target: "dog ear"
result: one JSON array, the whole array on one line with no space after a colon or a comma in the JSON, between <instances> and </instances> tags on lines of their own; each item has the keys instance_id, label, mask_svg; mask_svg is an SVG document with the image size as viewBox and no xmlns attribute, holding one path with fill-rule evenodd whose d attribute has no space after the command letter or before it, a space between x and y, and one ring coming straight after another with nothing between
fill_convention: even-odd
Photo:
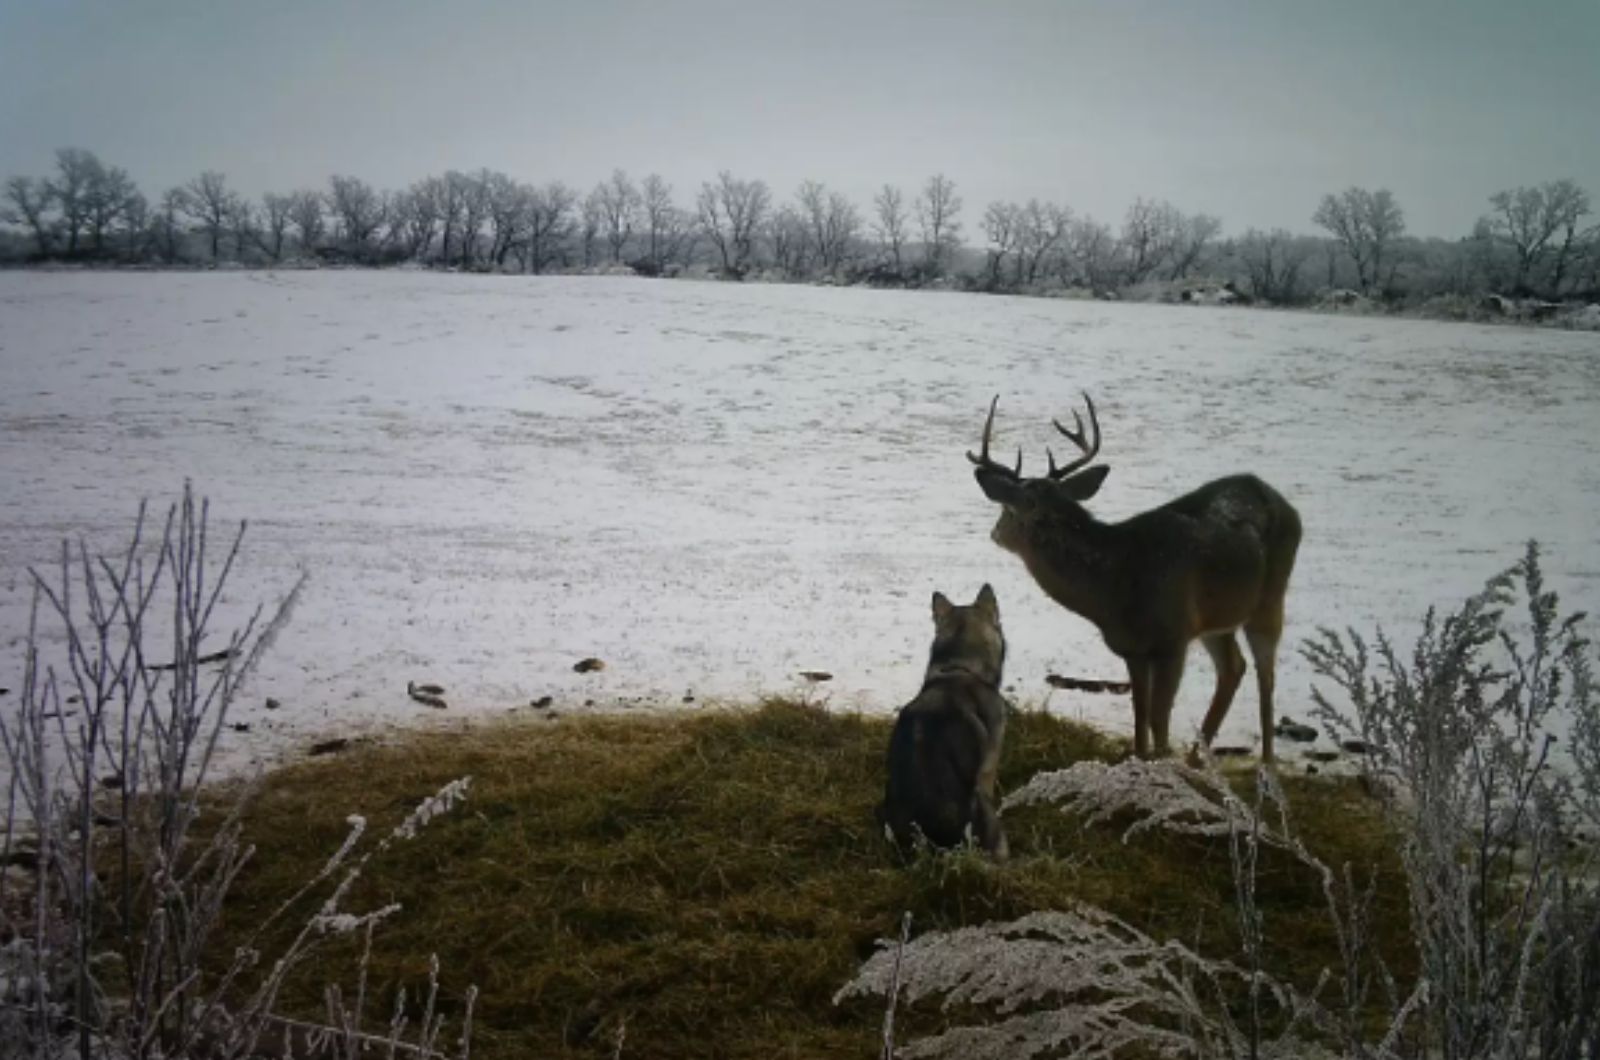
<instances>
[{"instance_id":1,"label":"dog ear","mask_svg":"<svg viewBox=\"0 0 1600 1060\"><path fill-rule=\"evenodd\" d=\"M935 591L932 598L932 611L935 622L940 623L946 620L954 610L954 605L941 592Z\"/></svg>"},{"instance_id":2,"label":"dog ear","mask_svg":"<svg viewBox=\"0 0 1600 1060\"><path fill-rule=\"evenodd\" d=\"M993 620L998 620L999 615L996 595L990 584L985 583L980 590L974 605L984 612Z\"/></svg>"}]
</instances>

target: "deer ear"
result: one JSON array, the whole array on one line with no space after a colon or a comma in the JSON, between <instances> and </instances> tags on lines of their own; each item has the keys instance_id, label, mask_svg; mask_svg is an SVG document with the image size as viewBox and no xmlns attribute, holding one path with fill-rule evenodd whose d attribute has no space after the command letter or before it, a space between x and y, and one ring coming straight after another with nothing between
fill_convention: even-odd
<instances>
[{"instance_id":1,"label":"deer ear","mask_svg":"<svg viewBox=\"0 0 1600 1060\"><path fill-rule=\"evenodd\" d=\"M1074 501L1085 501L1093 497L1100 489L1110 470L1109 465L1099 465L1087 469L1062 481L1061 485Z\"/></svg>"},{"instance_id":2,"label":"deer ear","mask_svg":"<svg viewBox=\"0 0 1600 1060\"><path fill-rule=\"evenodd\" d=\"M985 583L980 590L975 601L975 606L986 613L992 619L998 620L998 605L996 595L991 585Z\"/></svg>"},{"instance_id":3,"label":"deer ear","mask_svg":"<svg viewBox=\"0 0 1600 1060\"><path fill-rule=\"evenodd\" d=\"M954 606L941 592L935 591L932 597L932 612L936 623L943 622L954 611Z\"/></svg>"},{"instance_id":4,"label":"deer ear","mask_svg":"<svg viewBox=\"0 0 1600 1060\"><path fill-rule=\"evenodd\" d=\"M1021 484L1017 479L995 472L987 468L980 467L975 470L975 478L987 498L996 503L1004 505L1014 505L1020 500Z\"/></svg>"}]
</instances>

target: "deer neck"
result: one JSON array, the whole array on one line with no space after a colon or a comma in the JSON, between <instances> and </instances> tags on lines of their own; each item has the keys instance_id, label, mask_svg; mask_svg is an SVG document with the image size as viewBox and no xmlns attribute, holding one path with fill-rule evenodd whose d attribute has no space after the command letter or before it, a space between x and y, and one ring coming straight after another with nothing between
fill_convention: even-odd
<instances>
[{"instance_id":1,"label":"deer neck","mask_svg":"<svg viewBox=\"0 0 1600 1060\"><path fill-rule=\"evenodd\" d=\"M1122 549L1114 527L1100 522L1084 510L1053 520L1030 535L1029 547L1020 554L1030 573L1046 594L1063 606L1103 628L1112 618L1112 601L1118 597L1117 588L1124 578Z\"/></svg>"}]
</instances>

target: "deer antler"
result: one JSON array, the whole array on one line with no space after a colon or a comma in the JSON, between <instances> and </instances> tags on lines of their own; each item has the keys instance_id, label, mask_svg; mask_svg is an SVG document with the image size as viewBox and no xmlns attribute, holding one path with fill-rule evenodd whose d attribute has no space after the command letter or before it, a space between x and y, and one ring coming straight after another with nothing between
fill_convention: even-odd
<instances>
[{"instance_id":1,"label":"deer antler","mask_svg":"<svg viewBox=\"0 0 1600 1060\"><path fill-rule=\"evenodd\" d=\"M1092 443L1087 439L1081 418L1077 410L1073 412L1077 432L1069 430L1058 420L1052 421L1057 430L1076 445L1084 455L1064 466L1057 468L1052 452L1046 449L1049 466L1048 477L1053 480L1064 478L1091 462L1097 454L1101 445L1101 432L1092 400L1085 391L1084 395L1088 408L1093 435Z\"/></svg>"},{"instance_id":2,"label":"deer antler","mask_svg":"<svg viewBox=\"0 0 1600 1060\"><path fill-rule=\"evenodd\" d=\"M1022 458L1022 450L1018 449L1016 468L1010 468L991 459L989 452L992 429L998 398L998 393L992 400L983 433L980 456L967 451L966 457L975 465L992 470L1017 480L1021 480Z\"/></svg>"}]
</instances>

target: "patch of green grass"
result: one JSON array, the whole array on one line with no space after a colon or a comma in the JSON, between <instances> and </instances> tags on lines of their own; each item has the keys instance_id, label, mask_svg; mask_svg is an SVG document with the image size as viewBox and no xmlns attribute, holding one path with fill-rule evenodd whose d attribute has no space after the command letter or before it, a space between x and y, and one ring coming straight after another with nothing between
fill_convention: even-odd
<instances>
[{"instance_id":1,"label":"patch of green grass","mask_svg":"<svg viewBox=\"0 0 1600 1060\"><path fill-rule=\"evenodd\" d=\"M1058 811L1033 807L1005 815L1013 860L998 867L972 854L926 856L902 866L874 823L890 721L771 701L757 709L486 725L466 735L423 734L273 773L247 816L246 835L259 852L234 888L227 923L241 935L317 869L344 836L348 813L365 813L379 835L451 778L473 776L469 800L420 834L372 859L348 907L358 910L395 900L405 910L378 931L371 968L375 1023L385 1022L395 989L422 987L429 953L439 953L449 1007L468 983L480 986L473 1055L505 1058L609 1056L624 1025L626 1058L873 1056L882 1008L864 1001L835 1008L830 997L909 909L918 933L1085 901L1102 906L1158 937L1174 936L1218 957L1237 954L1227 844L1154 835L1123 844L1117 828L1086 829ZM1289 784L1298 831L1331 864L1377 865L1382 881L1376 916L1395 943L1389 956L1404 972L1404 891L1380 825L1348 784ZM1259 884L1273 968L1306 987L1337 958L1317 879L1284 858L1266 857ZM1009 726L1000 782L1009 791L1039 770L1122 755L1122 747L1088 727L1024 711ZM302 968L285 1000L310 1017L319 1014L321 983L353 981L357 947L341 942ZM935 1029L945 1017L933 1009L902 1016L911 1031Z\"/></svg>"}]
</instances>

